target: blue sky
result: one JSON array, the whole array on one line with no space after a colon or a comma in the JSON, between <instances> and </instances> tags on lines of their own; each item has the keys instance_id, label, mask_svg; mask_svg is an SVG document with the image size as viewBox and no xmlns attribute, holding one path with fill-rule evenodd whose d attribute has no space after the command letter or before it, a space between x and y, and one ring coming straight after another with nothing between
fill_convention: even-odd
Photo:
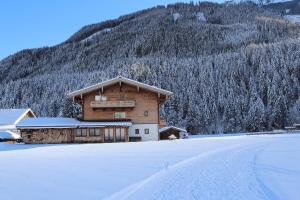
<instances>
[{"instance_id":1,"label":"blue sky","mask_svg":"<svg viewBox=\"0 0 300 200\"><path fill-rule=\"evenodd\" d=\"M158 5L164 5L177 2L176 0L104 0L41 0L0 0L0 7L0 60L20 50L30 48L34 48L54 45L64 41L83 26L88 24L100 22L104 20L116 18L121 15L127 14L136 11ZM189 1L181 0L179 2L191 2Z\"/></svg>"}]
</instances>

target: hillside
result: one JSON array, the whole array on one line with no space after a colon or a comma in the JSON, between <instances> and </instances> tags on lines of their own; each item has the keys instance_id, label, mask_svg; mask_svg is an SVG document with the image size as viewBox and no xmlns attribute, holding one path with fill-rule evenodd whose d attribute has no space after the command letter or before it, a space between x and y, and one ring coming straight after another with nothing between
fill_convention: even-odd
<instances>
[{"instance_id":1,"label":"hillside","mask_svg":"<svg viewBox=\"0 0 300 200\"><path fill-rule=\"evenodd\" d=\"M40 116L66 116L75 115L70 110L70 104L65 98L65 93L114 77L118 74L173 91L175 96L161 109L169 124L185 127L194 132L223 132L256 131L283 127L299 120L300 114L299 83L300 71L299 65L300 59L300 26L284 19L279 10L258 6L252 3L228 4L201 3L199 4L178 4L147 9L112 20L86 26L57 46L23 50L0 61L0 107L6 108L17 107L30 107Z\"/></svg>"}]
</instances>

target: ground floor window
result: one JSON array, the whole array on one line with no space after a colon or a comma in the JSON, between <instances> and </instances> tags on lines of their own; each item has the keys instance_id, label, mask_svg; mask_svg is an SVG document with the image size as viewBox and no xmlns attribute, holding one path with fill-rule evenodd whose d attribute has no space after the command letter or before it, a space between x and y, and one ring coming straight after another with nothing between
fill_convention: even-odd
<instances>
[{"instance_id":1,"label":"ground floor window","mask_svg":"<svg viewBox=\"0 0 300 200\"><path fill-rule=\"evenodd\" d=\"M114 137L113 128L105 128L104 135L105 142L106 141L110 142L114 141Z\"/></svg>"},{"instance_id":2,"label":"ground floor window","mask_svg":"<svg viewBox=\"0 0 300 200\"><path fill-rule=\"evenodd\" d=\"M123 128L116 128L116 141L125 141L125 129Z\"/></svg>"},{"instance_id":3,"label":"ground floor window","mask_svg":"<svg viewBox=\"0 0 300 200\"><path fill-rule=\"evenodd\" d=\"M89 136L100 136L100 129L98 128L91 128L93 129L89 129Z\"/></svg>"},{"instance_id":4,"label":"ground floor window","mask_svg":"<svg viewBox=\"0 0 300 200\"><path fill-rule=\"evenodd\" d=\"M89 130L85 129L76 129L76 136L78 137L82 137L87 136L87 131Z\"/></svg>"}]
</instances>

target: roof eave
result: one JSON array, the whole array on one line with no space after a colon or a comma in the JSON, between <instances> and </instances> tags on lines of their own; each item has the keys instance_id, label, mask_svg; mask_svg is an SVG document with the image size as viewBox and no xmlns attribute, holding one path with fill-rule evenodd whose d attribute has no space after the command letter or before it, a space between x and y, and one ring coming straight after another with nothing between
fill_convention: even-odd
<instances>
[{"instance_id":1,"label":"roof eave","mask_svg":"<svg viewBox=\"0 0 300 200\"><path fill-rule=\"evenodd\" d=\"M162 94L170 96L173 94L172 92L159 88L136 81L127 78L121 77L119 75L119 77L105 81L104 82L93 85L67 94L68 99L69 98L72 98L80 95L94 91L107 86L118 82L119 81L123 82L128 84L137 85L142 88L153 92Z\"/></svg>"}]
</instances>

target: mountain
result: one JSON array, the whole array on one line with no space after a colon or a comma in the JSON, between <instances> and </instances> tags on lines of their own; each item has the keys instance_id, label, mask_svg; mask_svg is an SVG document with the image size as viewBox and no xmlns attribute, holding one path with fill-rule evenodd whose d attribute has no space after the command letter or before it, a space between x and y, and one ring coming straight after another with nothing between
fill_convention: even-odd
<instances>
[{"instance_id":1,"label":"mountain","mask_svg":"<svg viewBox=\"0 0 300 200\"><path fill-rule=\"evenodd\" d=\"M299 15L300 13L300 0L292 0L288 1L279 1L264 5L265 7L266 8L271 9L275 11L277 11L284 15Z\"/></svg>"},{"instance_id":2,"label":"mountain","mask_svg":"<svg viewBox=\"0 0 300 200\"><path fill-rule=\"evenodd\" d=\"M185 4L181 3L166 6L159 6L123 16L116 19L86 26L59 45L35 49L27 49L19 52L0 61L0 108L31 107L39 116L75 116L74 107L65 97L65 93L120 75L160 87L174 92L172 99L161 109L169 124L185 127L190 131L211 133L224 132L257 131L282 128L300 120L300 100L299 96L300 86L300 26L283 18L280 10L247 2L236 4L219 4L205 2Z\"/></svg>"}]
</instances>

